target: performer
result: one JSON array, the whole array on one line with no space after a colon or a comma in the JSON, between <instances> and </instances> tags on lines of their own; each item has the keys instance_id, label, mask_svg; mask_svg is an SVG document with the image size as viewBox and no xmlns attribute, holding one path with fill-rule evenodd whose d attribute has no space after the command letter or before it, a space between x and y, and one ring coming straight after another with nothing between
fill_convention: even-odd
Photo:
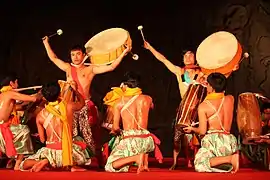
<instances>
[{"instance_id":1,"label":"performer","mask_svg":"<svg viewBox=\"0 0 270 180\"><path fill-rule=\"evenodd\" d=\"M114 110L113 114L114 116L112 132L110 132L114 134L118 134L120 130L120 118L122 118L123 129L122 133L122 137L120 141L113 149L107 161L105 168L106 171L111 172L127 172L129 169L129 165L135 162L138 166L137 173L139 173L144 170L148 171L148 153L155 149L157 154L156 153L156 158L161 162L163 157L157 146L160 142L156 137L147 130L148 122L148 116L149 110L153 105L151 97L146 95L143 95L141 90L139 87L139 81L138 76L132 73L128 73L126 76L126 80L123 82L124 86L123 86L126 96L122 96L114 105Z\"/></svg>"},{"instance_id":2,"label":"performer","mask_svg":"<svg viewBox=\"0 0 270 180\"><path fill-rule=\"evenodd\" d=\"M168 69L169 70L176 75L179 86L179 88L181 99L184 96L188 88L188 85L192 83L193 80L197 80L201 82L201 77L202 79L203 75L200 70L200 68L196 65L195 64L195 60L194 53L190 51L187 51L184 55L183 57L185 66L182 68L171 63L167 58L152 47L149 43L145 41L144 43L144 47L150 51L155 57L165 65Z\"/></svg>"},{"instance_id":3,"label":"performer","mask_svg":"<svg viewBox=\"0 0 270 180\"><path fill-rule=\"evenodd\" d=\"M229 95L225 96L224 93L226 86L226 78L223 74L219 73L211 73L207 78L208 85L207 88L208 94L205 100L200 105L198 109L199 123L199 128L189 127L183 129L188 133L192 131L196 133L201 135L205 135L201 143L201 147L195 157L195 170L199 172L237 172L239 168L239 158L237 142L236 138L230 133L233 115L233 108L234 100L233 96ZM228 168L219 166L226 164L230 164Z\"/></svg>"},{"instance_id":4,"label":"performer","mask_svg":"<svg viewBox=\"0 0 270 180\"><path fill-rule=\"evenodd\" d=\"M5 78L1 81L0 108L0 152L4 153L10 158L16 158L16 162L15 165L14 170L19 170L19 165L23 159L25 155L34 153L29 128L25 125L15 124L9 121L11 116L14 109L15 104L16 100L21 101L25 101L34 102L42 97L38 93L37 96L31 96L22 94L12 90L18 88L18 78L14 75L10 75ZM8 163L7 167L10 164Z\"/></svg>"},{"instance_id":5,"label":"performer","mask_svg":"<svg viewBox=\"0 0 270 180\"><path fill-rule=\"evenodd\" d=\"M101 151L100 134L99 125L97 121L97 110L94 104L90 99L91 98L90 91L91 84L93 79L96 74L101 74L106 72L113 71L120 63L129 50L130 52L130 47L127 47L123 53L111 64L106 66L86 66L82 63L84 59L86 54L85 49L79 46L75 46L70 50L72 63L76 65L74 66L59 59L55 54L51 48L49 43L49 39L47 36L43 38L43 42L48 55L50 59L57 67L66 72L67 81L74 80L78 85L78 90L85 100L86 104L80 111L74 113L73 130L73 136L76 137L80 133L86 142L92 153L96 155L99 161L100 167L102 163ZM78 134L78 127L80 132Z\"/></svg>"},{"instance_id":6,"label":"performer","mask_svg":"<svg viewBox=\"0 0 270 180\"><path fill-rule=\"evenodd\" d=\"M184 65L186 65L182 68L173 64L164 56L153 48L149 43L145 41L144 43L144 47L149 50L153 55L167 67L170 71L176 75L179 87L179 90L181 98L183 99L188 89L189 85L193 83L194 80L197 80L199 82L203 82L203 72L202 74L199 67L195 65L195 62L194 53L190 51L187 51L184 55L183 60L184 58ZM192 166L191 161L189 154L188 144L192 144L191 141L198 142L197 137L196 137L191 134L185 134L175 127L174 130L174 144L173 157L174 161L172 167L169 169L174 170L177 164L177 158L180 152L181 148L181 138L185 146L185 153L187 157L188 164L188 168ZM196 147L191 147L196 145L197 147L198 143L195 144L190 147L196 150Z\"/></svg>"},{"instance_id":7,"label":"performer","mask_svg":"<svg viewBox=\"0 0 270 180\"><path fill-rule=\"evenodd\" d=\"M49 165L55 168L67 167L75 165L84 165L86 161L86 154L83 148L72 141L72 128L73 112L78 110L82 108L85 104L84 100L80 93L77 91L76 86L72 82L72 87L75 93L78 98L78 101L69 103L62 101L58 99L61 89L58 82L50 83L42 87L42 93L45 99L49 102L41 112L37 115L36 122L40 139L43 144L46 140L46 146L39 149L37 153L29 157L22 162L20 166L21 170L29 170L33 172L39 172L45 167ZM73 167L70 171L78 171L85 170L79 168Z\"/></svg>"}]
</instances>

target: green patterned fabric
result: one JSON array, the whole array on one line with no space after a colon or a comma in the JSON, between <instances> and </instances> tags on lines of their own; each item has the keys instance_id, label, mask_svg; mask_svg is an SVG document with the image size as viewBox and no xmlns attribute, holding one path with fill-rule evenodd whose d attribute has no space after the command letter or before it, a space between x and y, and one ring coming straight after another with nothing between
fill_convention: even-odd
<instances>
[{"instance_id":1,"label":"green patterned fabric","mask_svg":"<svg viewBox=\"0 0 270 180\"><path fill-rule=\"evenodd\" d=\"M52 167L56 168L60 168L63 166L62 163L62 150L58 150L45 147L39 149L37 153L28 157L28 158L23 161L20 165L20 169L23 170L23 165L26 160L30 160L30 159L38 161L43 159L47 159ZM82 149L79 145L73 144L72 146L73 154L72 152L74 166L75 165L85 165L85 164L87 161L88 155L87 151Z\"/></svg>"},{"instance_id":2,"label":"green patterned fabric","mask_svg":"<svg viewBox=\"0 0 270 180\"><path fill-rule=\"evenodd\" d=\"M210 164L210 159L214 157L218 157L231 155L237 151L239 149L237 144L237 140L234 135L230 134L226 134L220 131L208 131L208 135L207 133L201 142L201 147L195 157L195 170L198 172L229 172L233 169L231 164L224 164L217 167L211 167Z\"/></svg>"},{"instance_id":3,"label":"green patterned fabric","mask_svg":"<svg viewBox=\"0 0 270 180\"><path fill-rule=\"evenodd\" d=\"M13 141L17 154L25 154L23 155L33 154L34 152L30 135L30 131L28 127L29 126L18 124L20 125L10 125L10 127L9 127L13 135ZM4 139L0 130L0 151L4 153L6 152L5 143Z\"/></svg>"},{"instance_id":4,"label":"green patterned fabric","mask_svg":"<svg viewBox=\"0 0 270 180\"><path fill-rule=\"evenodd\" d=\"M119 136L119 142L115 144L109 157L108 158L105 168L105 171L110 172L128 172L129 168L129 166L128 165L123 167L119 169L114 169L112 165L113 162L119 159L123 158L137 155L143 153L148 153L154 151L155 146L154 143L153 138L150 136L145 138L135 137L123 139ZM123 133L123 137L128 136L137 135L141 135L150 134L150 132L146 130L124 130Z\"/></svg>"}]
</instances>

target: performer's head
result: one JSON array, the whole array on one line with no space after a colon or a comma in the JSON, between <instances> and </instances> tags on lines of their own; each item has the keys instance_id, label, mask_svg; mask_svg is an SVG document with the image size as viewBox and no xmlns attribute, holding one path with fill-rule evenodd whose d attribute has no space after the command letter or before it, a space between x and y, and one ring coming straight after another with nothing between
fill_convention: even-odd
<instances>
[{"instance_id":1,"label":"performer's head","mask_svg":"<svg viewBox=\"0 0 270 180\"><path fill-rule=\"evenodd\" d=\"M124 76L124 80L122 82L122 88L124 91L126 87L133 88L139 87L140 83L140 76L134 72L127 72Z\"/></svg>"},{"instance_id":2,"label":"performer's head","mask_svg":"<svg viewBox=\"0 0 270 180\"><path fill-rule=\"evenodd\" d=\"M14 89L18 88L19 84L18 86L18 79L16 74L15 73L11 73L9 74L3 78L2 79L0 85L0 89L5 86L10 86Z\"/></svg>"},{"instance_id":3,"label":"performer's head","mask_svg":"<svg viewBox=\"0 0 270 180\"><path fill-rule=\"evenodd\" d=\"M86 54L85 52L85 48L79 45L76 45L72 47L70 51L71 59L73 64L77 65L81 64L84 59Z\"/></svg>"},{"instance_id":4,"label":"performer's head","mask_svg":"<svg viewBox=\"0 0 270 180\"><path fill-rule=\"evenodd\" d=\"M43 96L47 101L52 102L56 101L58 98L60 94L61 89L59 83L57 82L53 82L43 85L41 92Z\"/></svg>"},{"instance_id":5,"label":"performer's head","mask_svg":"<svg viewBox=\"0 0 270 180\"><path fill-rule=\"evenodd\" d=\"M219 73L215 72L217 73L211 73L207 78L207 90L209 93L213 92L220 93L225 91L227 80L225 76L223 74Z\"/></svg>"},{"instance_id":6,"label":"performer's head","mask_svg":"<svg viewBox=\"0 0 270 180\"><path fill-rule=\"evenodd\" d=\"M184 61L184 65L195 65L195 56L193 52L191 51L185 51L184 55L183 56Z\"/></svg>"}]
</instances>

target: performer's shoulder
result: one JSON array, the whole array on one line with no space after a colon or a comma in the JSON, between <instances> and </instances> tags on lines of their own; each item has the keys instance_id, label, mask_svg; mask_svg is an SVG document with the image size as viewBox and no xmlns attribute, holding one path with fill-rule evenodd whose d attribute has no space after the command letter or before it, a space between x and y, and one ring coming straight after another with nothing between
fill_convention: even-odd
<instances>
[{"instance_id":1,"label":"performer's shoulder","mask_svg":"<svg viewBox=\"0 0 270 180\"><path fill-rule=\"evenodd\" d=\"M140 94L142 95L139 95L138 99L141 100L148 102L152 102L152 97L148 95L144 94Z\"/></svg>"},{"instance_id":2,"label":"performer's shoulder","mask_svg":"<svg viewBox=\"0 0 270 180\"><path fill-rule=\"evenodd\" d=\"M225 100L230 101L234 102L232 101L234 101L234 97L231 95L226 95L225 98Z\"/></svg>"}]
</instances>

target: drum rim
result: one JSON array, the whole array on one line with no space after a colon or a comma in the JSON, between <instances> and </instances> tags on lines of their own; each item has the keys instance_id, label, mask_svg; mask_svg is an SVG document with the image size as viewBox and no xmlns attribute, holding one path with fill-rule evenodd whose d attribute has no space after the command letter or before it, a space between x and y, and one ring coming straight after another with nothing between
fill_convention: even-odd
<instances>
[{"instance_id":1,"label":"drum rim","mask_svg":"<svg viewBox=\"0 0 270 180\"><path fill-rule=\"evenodd\" d=\"M89 43L90 45L92 41L100 36L100 35L113 30L118 30L119 32L119 30L123 32L126 32L127 33L127 37L126 40L120 45L119 43L119 46L113 50L103 51L105 52L99 52L91 51L88 53L86 54L89 56L94 56L106 54L110 53L123 45L130 35L128 31L122 28L121 28L115 27L117 28L112 28L106 29L96 34L86 42L84 46L86 50L88 46L89 48ZM105 63L104 65L106 65Z\"/></svg>"},{"instance_id":2,"label":"drum rim","mask_svg":"<svg viewBox=\"0 0 270 180\"><path fill-rule=\"evenodd\" d=\"M223 74L227 74L232 72L232 70L231 69L240 61L242 52L242 48L238 40L235 36L235 35L227 31L219 31L214 33L213 33L203 40L200 44L197 49L196 56L197 61L199 65L204 73L209 75L210 73L215 72L219 72ZM200 49L204 43L210 39L210 38L219 33L225 33L229 35L234 38L237 44L237 49L234 56L230 61L223 65L222 66L211 69L210 69L207 67L203 67L200 62L200 56L199 58ZM224 68L225 67L227 68Z\"/></svg>"}]
</instances>

